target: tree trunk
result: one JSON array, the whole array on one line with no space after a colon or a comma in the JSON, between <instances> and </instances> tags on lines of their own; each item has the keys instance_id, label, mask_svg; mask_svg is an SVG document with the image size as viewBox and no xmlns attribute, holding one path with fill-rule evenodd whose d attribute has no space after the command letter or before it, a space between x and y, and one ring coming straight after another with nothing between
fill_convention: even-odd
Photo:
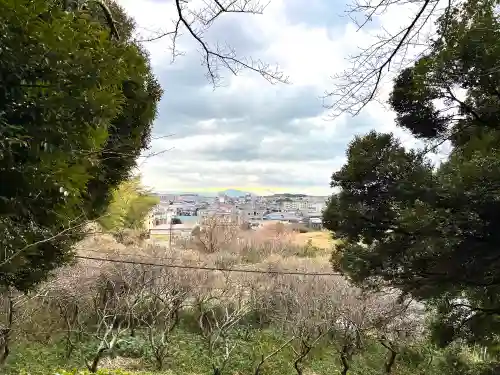
<instances>
[{"instance_id":1,"label":"tree trunk","mask_svg":"<svg viewBox=\"0 0 500 375\"><path fill-rule=\"evenodd\" d=\"M66 342L66 351L65 356L66 360L68 360L70 359L72 354L75 347L71 339L71 333L69 332L67 333Z\"/></svg>"},{"instance_id":2,"label":"tree trunk","mask_svg":"<svg viewBox=\"0 0 500 375\"><path fill-rule=\"evenodd\" d=\"M159 346L155 351L155 357L157 366L157 370L161 371L163 368L164 364L164 360L165 356L166 346Z\"/></svg>"},{"instance_id":3,"label":"tree trunk","mask_svg":"<svg viewBox=\"0 0 500 375\"><path fill-rule=\"evenodd\" d=\"M0 366L4 365L10 353L10 336L12 328L13 322L14 310L14 306L13 299L11 291L9 291L8 298L8 317L7 324L6 328L2 329L0 333L0 338L2 341L0 347L1 352L0 361Z\"/></svg>"},{"instance_id":4,"label":"tree trunk","mask_svg":"<svg viewBox=\"0 0 500 375\"><path fill-rule=\"evenodd\" d=\"M99 349L93 360L91 364L87 364L88 370L92 373L96 373L98 369L98 366L101 358L103 354L106 350L106 348L103 348Z\"/></svg>"},{"instance_id":5,"label":"tree trunk","mask_svg":"<svg viewBox=\"0 0 500 375\"><path fill-rule=\"evenodd\" d=\"M352 348L347 344L344 344L340 353L341 363L342 361L342 366L341 375L347 375L348 372L350 368L350 361L352 357Z\"/></svg>"},{"instance_id":6,"label":"tree trunk","mask_svg":"<svg viewBox=\"0 0 500 375\"><path fill-rule=\"evenodd\" d=\"M392 373L392 369L395 363L397 355L398 355L398 346L389 341L386 341L383 337L380 341L380 343L389 351L388 356L384 364L385 375L386 374L390 374Z\"/></svg>"},{"instance_id":7,"label":"tree trunk","mask_svg":"<svg viewBox=\"0 0 500 375\"><path fill-rule=\"evenodd\" d=\"M156 356L156 369L159 371L163 370L163 357L159 356Z\"/></svg>"},{"instance_id":8,"label":"tree trunk","mask_svg":"<svg viewBox=\"0 0 500 375\"><path fill-rule=\"evenodd\" d=\"M297 373L297 375L303 375L303 371L301 367L300 368L301 360L302 359L297 359L294 363L294 367Z\"/></svg>"},{"instance_id":9,"label":"tree trunk","mask_svg":"<svg viewBox=\"0 0 500 375\"><path fill-rule=\"evenodd\" d=\"M303 375L303 370L301 366L304 359L308 354L312 348L312 347L304 343L302 343L303 346L299 356L298 356L294 362L294 367L297 373L297 375Z\"/></svg>"},{"instance_id":10,"label":"tree trunk","mask_svg":"<svg viewBox=\"0 0 500 375\"><path fill-rule=\"evenodd\" d=\"M3 352L1 357L0 358L0 366L3 366L5 363L10 352L10 351L8 343L4 343L3 346L2 350Z\"/></svg>"},{"instance_id":11,"label":"tree trunk","mask_svg":"<svg viewBox=\"0 0 500 375\"><path fill-rule=\"evenodd\" d=\"M398 353L392 349L391 348L389 355L389 356L385 364L385 372L386 374L390 374L392 373L392 369L396 359Z\"/></svg>"},{"instance_id":12,"label":"tree trunk","mask_svg":"<svg viewBox=\"0 0 500 375\"><path fill-rule=\"evenodd\" d=\"M342 367L341 375L347 375L349 368L349 363L345 355L343 354L341 354L341 360L343 368Z\"/></svg>"}]
</instances>

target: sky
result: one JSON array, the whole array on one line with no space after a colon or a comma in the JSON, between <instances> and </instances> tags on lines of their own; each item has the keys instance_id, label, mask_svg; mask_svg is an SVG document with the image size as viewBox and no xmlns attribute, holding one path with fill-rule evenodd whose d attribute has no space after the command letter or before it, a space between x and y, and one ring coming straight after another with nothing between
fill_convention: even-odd
<instances>
[{"instance_id":1,"label":"sky","mask_svg":"<svg viewBox=\"0 0 500 375\"><path fill-rule=\"evenodd\" d=\"M271 84L258 75L247 71L235 77L223 69L221 85L215 89L206 77L206 68L202 66L198 45L184 34L177 47L184 53L172 62L171 39L165 38L144 44L149 52L154 72L165 91L154 126L152 146L146 155L165 150L156 156L140 159L140 171L144 184L157 191L213 191L232 188L263 194L286 192L326 195L332 193L329 186L331 174L344 164L347 145L355 137L371 130L395 132L411 145L416 143L409 135L396 128L393 113L383 104L372 103L357 117L343 115L332 120L331 112L324 108L321 98L325 91L332 88L332 76L347 67L346 57L356 52L356 47L368 45L381 25L394 31L408 21L413 9L396 9L376 19L366 28L359 31L345 14L347 4L341 0L272 0L262 15L224 14L211 27L206 36L207 40L231 45L239 56L258 58L269 63L277 63L289 78L290 84ZM171 29L175 6L172 0L118 0L128 13L135 18L140 35L148 38L154 32ZM383 100L389 91L390 84L383 86Z\"/></svg>"}]
</instances>

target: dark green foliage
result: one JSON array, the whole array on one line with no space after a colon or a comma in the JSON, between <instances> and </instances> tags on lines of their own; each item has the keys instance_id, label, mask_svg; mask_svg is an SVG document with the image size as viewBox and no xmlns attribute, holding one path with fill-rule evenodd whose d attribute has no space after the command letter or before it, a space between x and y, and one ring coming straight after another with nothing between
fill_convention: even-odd
<instances>
[{"instance_id":1,"label":"dark green foliage","mask_svg":"<svg viewBox=\"0 0 500 375\"><path fill-rule=\"evenodd\" d=\"M130 41L123 38L120 43L110 39L108 29L86 12L65 12L51 1L5 0L0 3L0 178L0 248L0 285L13 285L20 289L26 289L44 278L47 272L70 259L72 244L79 239L85 223L104 212L113 188L128 175L138 155L147 145L161 90L152 75L144 52Z\"/></svg>"},{"instance_id":2,"label":"dark green foliage","mask_svg":"<svg viewBox=\"0 0 500 375\"><path fill-rule=\"evenodd\" d=\"M434 336L439 343L445 345L458 338L494 345L500 332L500 258L497 253L500 246L500 103L500 71L497 66L500 56L500 25L494 10L496 3L488 1L471 1L458 6L438 22L440 37L433 45L431 52L417 61L414 67L403 71L395 81L390 103L396 112L398 125L435 144L443 141L443 135L449 137L454 147L448 160L433 168L421 153L406 150L392 135L372 132L356 139L349 146L347 164L332 176L332 187L340 188L340 192L332 197L324 214L324 225L343 241L332 258L332 263L358 283L372 286L391 285L427 302L435 311ZM465 91L465 99L456 94L458 88ZM436 100L441 101L446 110L436 108Z\"/></svg>"},{"instance_id":3,"label":"dark green foliage","mask_svg":"<svg viewBox=\"0 0 500 375\"><path fill-rule=\"evenodd\" d=\"M182 224L182 222L180 218L174 217L171 220L171 224L173 225Z\"/></svg>"},{"instance_id":4,"label":"dark green foliage","mask_svg":"<svg viewBox=\"0 0 500 375\"><path fill-rule=\"evenodd\" d=\"M427 86L420 85L414 78L414 69L409 68L403 71L396 79L391 97L390 102L397 115L397 121L399 125L408 128L415 136L425 138L433 138L444 134L446 130L446 118L440 117L440 112L435 107L433 100L438 99L439 95L436 91L432 90Z\"/></svg>"}]
</instances>

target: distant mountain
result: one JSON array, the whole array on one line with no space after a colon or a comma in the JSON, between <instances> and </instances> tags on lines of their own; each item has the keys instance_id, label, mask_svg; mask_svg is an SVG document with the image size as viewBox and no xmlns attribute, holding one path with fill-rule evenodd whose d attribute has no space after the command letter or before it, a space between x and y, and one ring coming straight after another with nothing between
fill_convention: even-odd
<instances>
[{"instance_id":1,"label":"distant mountain","mask_svg":"<svg viewBox=\"0 0 500 375\"><path fill-rule=\"evenodd\" d=\"M296 193L280 193L278 194L273 194L272 197L281 198L303 198L308 196L306 194Z\"/></svg>"},{"instance_id":2,"label":"distant mountain","mask_svg":"<svg viewBox=\"0 0 500 375\"><path fill-rule=\"evenodd\" d=\"M226 190L219 192L219 194L229 196L227 197L234 198L243 197L248 194L250 194L250 193L238 190L232 189L226 189Z\"/></svg>"},{"instance_id":3,"label":"distant mountain","mask_svg":"<svg viewBox=\"0 0 500 375\"><path fill-rule=\"evenodd\" d=\"M184 191L163 191L161 192L156 192L153 194L160 195L166 195L183 196L187 196L192 195L202 197L215 197L217 194L213 192L201 191L194 192Z\"/></svg>"}]
</instances>

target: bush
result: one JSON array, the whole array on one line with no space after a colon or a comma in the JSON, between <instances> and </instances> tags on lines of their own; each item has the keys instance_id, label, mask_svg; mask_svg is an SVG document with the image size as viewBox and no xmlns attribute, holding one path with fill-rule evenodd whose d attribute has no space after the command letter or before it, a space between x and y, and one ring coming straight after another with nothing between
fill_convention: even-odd
<instances>
[{"instance_id":1,"label":"bush","mask_svg":"<svg viewBox=\"0 0 500 375\"><path fill-rule=\"evenodd\" d=\"M315 247L312 243L312 239L308 239L308 240L305 246L301 247L298 251L296 255L300 257L315 257L320 251L321 253L321 249L316 246Z\"/></svg>"},{"instance_id":2,"label":"bush","mask_svg":"<svg viewBox=\"0 0 500 375\"><path fill-rule=\"evenodd\" d=\"M251 230L251 224L249 222L245 222L240 225L240 229L243 231L246 231Z\"/></svg>"},{"instance_id":3,"label":"bush","mask_svg":"<svg viewBox=\"0 0 500 375\"><path fill-rule=\"evenodd\" d=\"M142 243L146 238L147 233L143 231L128 229L124 229L113 233L113 236L117 242L127 246L138 245Z\"/></svg>"},{"instance_id":4,"label":"bush","mask_svg":"<svg viewBox=\"0 0 500 375\"><path fill-rule=\"evenodd\" d=\"M149 344L142 336L136 337L129 336L118 343L116 349L116 355L123 357L132 358L141 358L149 356Z\"/></svg>"}]
</instances>

